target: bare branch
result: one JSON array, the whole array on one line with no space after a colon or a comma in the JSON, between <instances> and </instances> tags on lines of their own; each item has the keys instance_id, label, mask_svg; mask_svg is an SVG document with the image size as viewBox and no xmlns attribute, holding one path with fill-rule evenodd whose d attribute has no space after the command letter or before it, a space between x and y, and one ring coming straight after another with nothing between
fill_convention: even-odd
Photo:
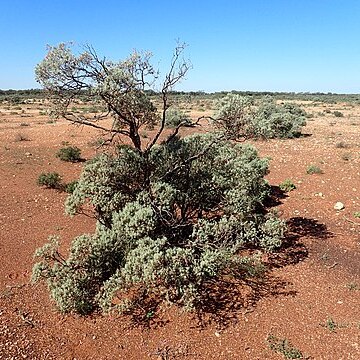
<instances>
[{"instance_id":1,"label":"bare branch","mask_svg":"<svg viewBox=\"0 0 360 360\"><path fill-rule=\"evenodd\" d=\"M184 60L179 64L179 59L181 55L186 47L186 44L179 44L175 49L170 65L170 69L164 80L161 92L162 96L162 110L161 121L160 126L156 134L152 140L147 146L146 151L147 152L156 144L163 131L165 127L166 117L166 112L169 108L168 99L168 94L177 83L183 79L191 67L189 63ZM176 69L177 64L178 68Z\"/></svg>"}]
</instances>

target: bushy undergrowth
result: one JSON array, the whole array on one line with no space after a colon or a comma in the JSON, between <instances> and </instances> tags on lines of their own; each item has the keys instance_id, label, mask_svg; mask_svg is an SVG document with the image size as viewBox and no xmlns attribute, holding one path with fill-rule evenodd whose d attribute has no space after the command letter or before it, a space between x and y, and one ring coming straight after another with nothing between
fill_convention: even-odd
<instances>
[{"instance_id":1,"label":"bushy undergrowth","mask_svg":"<svg viewBox=\"0 0 360 360\"><path fill-rule=\"evenodd\" d=\"M297 105L292 103L277 104L273 98L268 95L257 102L251 97L234 94L229 94L218 101L218 111L215 117L215 125L225 130L231 139L246 138L270 139L273 138L292 138L300 136L302 127L306 125L306 112Z\"/></svg>"},{"instance_id":2,"label":"bushy undergrowth","mask_svg":"<svg viewBox=\"0 0 360 360\"><path fill-rule=\"evenodd\" d=\"M81 159L81 151L78 147L74 146L68 146L63 148L62 148L58 151L56 155L60 160L68 162L79 162Z\"/></svg>"},{"instance_id":3,"label":"bushy undergrowth","mask_svg":"<svg viewBox=\"0 0 360 360\"><path fill-rule=\"evenodd\" d=\"M167 127L174 128L182 124L185 126L190 126L192 122L190 117L182 111L176 108L171 108L167 111L166 116L166 123L165 123Z\"/></svg>"},{"instance_id":4,"label":"bushy undergrowth","mask_svg":"<svg viewBox=\"0 0 360 360\"><path fill-rule=\"evenodd\" d=\"M281 184L280 182L279 187L282 191L286 192L289 192L296 189L296 186L291 179L286 179Z\"/></svg>"},{"instance_id":5,"label":"bushy undergrowth","mask_svg":"<svg viewBox=\"0 0 360 360\"><path fill-rule=\"evenodd\" d=\"M323 173L322 169L319 166L312 164L310 165L309 165L306 171L306 173L310 175L317 174L321 174Z\"/></svg>"},{"instance_id":6,"label":"bushy undergrowth","mask_svg":"<svg viewBox=\"0 0 360 360\"><path fill-rule=\"evenodd\" d=\"M245 275L258 259L240 257L238 252L248 247L272 251L280 246L285 224L265 210L263 203L269 192L269 187L264 178L268 170L267 160L259 158L254 148L247 145L236 145L223 141L214 145L215 135L192 135L182 139L175 137L169 141L153 147L145 156L131 147L121 146L117 157L103 154L87 163L74 191L67 199L66 210L71 215L81 212L91 204L98 220L96 231L93 235L83 235L74 239L67 258L59 253L57 240L53 239L35 254L40 260L34 267L32 280L46 279L52 296L61 311L87 313L97 308L107 311L115 307L122 309L131 305L139 294L155 295L187 307L193 307L202 302L203 291L210 282L219 279L224 273Z\"/></svg>"},{"instance_id":7,"label":"bushy undergrowth","mask_svg":"<svg viewBox=\"0 0 360 360\"><path fill-rule=\"evenodd\" d=\"M39 176L37 180L37 184L40 186L44 186L48 188L59 189L61 188L61 176L56 172L52 172L48 173L41 173Z\"/></svg>"},{"instance_id":8,"label":"bushy undergrowth","mask_svg":"<svg viewBox=\"0 0 360 360\"><path fill-rule=\"evenodd\" d=\"M64 186L64 189L67 193L72 194L74 191L77 185L78 182L79 181L75 180L68 183Z\"/></svg>"}]
</instances>

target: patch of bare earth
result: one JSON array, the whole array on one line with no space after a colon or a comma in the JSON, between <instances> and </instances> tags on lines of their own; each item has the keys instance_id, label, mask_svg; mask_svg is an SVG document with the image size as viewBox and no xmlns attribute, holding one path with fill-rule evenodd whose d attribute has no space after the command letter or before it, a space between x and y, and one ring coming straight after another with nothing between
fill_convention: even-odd
<instances>
[{"instance_id":1,"label":"patch of bare earth","mask_svg":"<svg viewBox=\"0 0 360 360\"><path fill-rule=\"evenodd\" d=\"M102 316L97 314L87 317L59 314L50 300L45 285L29 286L34 251L52 234L60 235L66 247L77 234L94 231L94 221L84 217L70 218L64 215L64 193L41 188L36 185L36 179L41 172L58 171L66 181L74 180L80 173L83 163L74 164L62 162L54 156L64 140L81 148L85 158L90 158L97 151L92 144L100 135L90 129L79 129L60 121L54 124L47 123L46 117L31 113L27 118L4 111L0 116L0 359L283 359L284 355L269 348L268 335L287 340L308 359L360 359L360 221L353 213L360 210L360 109L336 104L345 116L340 118L324 113L310 121L304 131L309 135L294 140L255 142L261 155L271 157L269 180L274 189L273 207L288 222L289 230L285 246L280 253L271 255L266 259L269 270L265 277L251 281L219 285L200 315L183 312L175 308L150 304L147 309L140 309L129 316ZM291 179L298 188L286 194L281 193L277 187L284 179ZM307 168L312 164L321 168L322 174L308 175ZM327 108L320 106L306 109L313 113L322 112ZM344 210L336 211L333 205L340 200L345 206ZM149 309L154 312L154 316L147 316Z\"/></svg>"}]
</instances>

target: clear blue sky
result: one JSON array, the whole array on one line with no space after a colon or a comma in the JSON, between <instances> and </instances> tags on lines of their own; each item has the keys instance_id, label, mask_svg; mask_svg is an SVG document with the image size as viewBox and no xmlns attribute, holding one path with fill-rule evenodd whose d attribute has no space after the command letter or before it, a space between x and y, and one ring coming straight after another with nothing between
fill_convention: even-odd
<instances>
[{"instance_id":1,"label":"clear blue sky","mask_svg":"<svg viewBox=\"0 0 360 360\"><path fill-rule=\"evenodd\" d=\"M81 44L88 43L93 45L98 53L114 60L125 58L134 49L151 51L155 54L154 62L164 69L178 38L189 45L185 55L193 63L193 68L178 90L197 90L214 91L229 90L312 91L350 93L360 93L360 0L193 0L120 0L116 1L72 0L0 0L0 89L19 89L39 87L34 78L34 67L46 55L46 46L71 41Z\"/></svg>"}]
</instances>

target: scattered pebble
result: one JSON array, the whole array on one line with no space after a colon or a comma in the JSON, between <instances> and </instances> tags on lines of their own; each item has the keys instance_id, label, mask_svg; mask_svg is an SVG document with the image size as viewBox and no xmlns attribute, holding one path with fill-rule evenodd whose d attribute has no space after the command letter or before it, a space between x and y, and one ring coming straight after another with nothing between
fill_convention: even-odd
<instances>
[{"instance_id":1,"label":"scattered pebble","mask_svg":"<svg viewBox=\"0 0 360 360\"><path fill-rule=\"evenodd\" d=\"M341 202L336 202L335 206L334 204L334 209L337 210L343 210L345 207L343 203Z\"/></svg>"}]
</instances>

